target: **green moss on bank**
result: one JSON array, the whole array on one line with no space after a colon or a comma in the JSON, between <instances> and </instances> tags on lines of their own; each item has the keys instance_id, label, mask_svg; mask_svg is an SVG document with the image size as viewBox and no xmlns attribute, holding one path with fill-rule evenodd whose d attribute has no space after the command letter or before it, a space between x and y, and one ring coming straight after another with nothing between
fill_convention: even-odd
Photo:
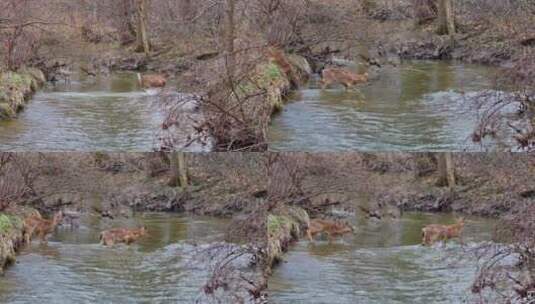
<instances>
[{"instance_id":1,"label":"green moss on bank","mask_svg":"<svg viewBox=\"0 0 535 304\"><path fill-rule=\"evenodd\" d=\"M23 222L21 218L16 215L3 213L0 213L0 274L2 274L5 267L15 262L16 256L16 252L22 243L23 241Z\"/></svg>"},{"instance_id":2,"label":"green moss on bank","mask_svg":"<svg viewBox=\"0 0 535 304\"><path fill-rule=\"evenodd\" d=\"M27 102L31 97L46 81L44 74L40 70L33 68L23 68L16 72L5 72L0 74L0 119L8 119L15 118L17 113L18 112L23 109Z\"/></svg>"},{"instance_id":3,"label":"green moss on bank","mask_svg":"<svg viewBox=\"0 0 535 304\"><path fill-rule=\"evenodd\" d=\"M4 213L0 213L0 235L6 235L10 234L13 230L22 230L23 226L23 222L21 218L15 215L6 214Z\"/></svg>"},{"instance_id":4,"label":"green moss on bank","mask_svg":"<svg viewBox=\"0 0 535 304\"><path fill-rule=\"evenodd\" d=\"M297 241L302 232L309 225L309 217L307 213L304 209L296 207L286 207L276 210L274 214L269 214L267 218L268 242L267 248L268 256L268 273L271 271L271 267L282 260L283 254L287 251L290 244Z\"/></svg>"}]
</instances>

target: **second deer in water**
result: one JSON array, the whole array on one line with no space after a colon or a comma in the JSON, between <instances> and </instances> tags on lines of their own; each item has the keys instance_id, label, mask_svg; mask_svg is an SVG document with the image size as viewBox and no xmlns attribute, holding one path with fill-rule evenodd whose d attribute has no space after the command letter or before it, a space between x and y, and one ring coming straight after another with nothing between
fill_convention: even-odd
<instances>
[{"instance_id":1,"label":"second deer in water","mask_svg":"<svg viewBox=\"0 0 535 304\"><path fill-rule=\"evenodd\" d=\"M144 89L160 89L164 87L165 87L167 81L165 76L164 75L154 74L141 75L140 73L137 73L138 82L140 86Z\"/></svg>"},{"instance_id":2,"label":"second deer in water","mask_svg":"<svg viewBox=\"0 0 535 304\"><path fill-rule=\"evenodd\" d=\"M313 238L316 234L323 233L327 234L328 241L332 241L335 236L340 236L344 234L354 232L353 227L346 223L339 222L320 219L312 219L310 223L306 233L309 240L313 243Z\"/></svg>"},{"instance_id":3,"label":"second deer in water","mask_svg":"<svg viewBox=\"0 0 535 304\"><path fill-rule=\"evenodd\" d=\"M422 244L429 246L438 241L445 241L454 238L458 238L462 244L462 236L461 234L465 223L463 218L461 218L456 221L456 223L451 225L446 225L434 224L428 225L422 229Z\"/></svg>"},{"instance_id":4,"label":"second deer in water","mask_svg":"<svg viewBox=\"0 0 535 304\"><path fill-rule=\"evenodd\" d=\"M145 227L141 227L137 229L120 228L116 228L104 231L100 235L100 239L101 243L105 246L112 246L117 243L124 243L128 245L136 241L141 237L147 235L147 230Z\"/></svg>"},{"instance_id":5,"label":"second deer in water","mask_svg":"<svg viewBox=\"0 0 535 304\"><path fill-rule=\"evenodd\" d=\"M329 85L338 83L343 85L346 90L357 85L357 84L364 83L368 82L368 73L361 74L357 74L345 69L337 68L325 68L322 73L322 78L320 82L322 89L324 89Z\"/></svg>"}]
</instances>

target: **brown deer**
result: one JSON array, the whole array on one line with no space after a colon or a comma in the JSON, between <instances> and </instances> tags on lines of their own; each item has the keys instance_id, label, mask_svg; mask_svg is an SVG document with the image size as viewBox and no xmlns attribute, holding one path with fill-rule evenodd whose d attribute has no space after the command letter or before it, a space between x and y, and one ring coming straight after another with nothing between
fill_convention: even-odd
<instances>
[{"instance_id":1,"label":"brown deer","mask_svg":"<svg viewBox=\"0 0 535 304\"><path fill-rule=\"evenodd\" d=\"M41 214L38 212L36 212L31 214L24 219L23 226L23 234L24 240L26 244L30 244L31 242L32 237L38 224L43 220Z\"/></svg>"},{"instance_id":2,"label":"brown deer","mask_svg":"<svg viewBox=\"0 0 535 304\"><path fill-rule=\"evenodd\" d=\"M137 229L120 228L116 228L104 231L100 235L100 239L101 243L105 246L112 246L117 243L124 243L128 245L136 241L141 237L147 235L147 230L144 226Z\"/></svg>"},{"instance_id":3,"label":"brown deer","mask_svg":"<svg viewBox=\"0 0 535 304\"><path fill-rule=\"evenodd\" d=\"M434 224L428 225L422 229L422 244L429 246L438 241L445 241L454 238L458 237L462 245L462 236L461 234L465 223L463 218L459 218L461 219L457 219L456 223L451 225L446 225Z\"/></svg>"},{"instance_id":4,"label":"brown deer","mask_svg":"<svg viewBox=\"0 0 535 304\"><path fill-rule=\"evenodd\" d=\"M152 74L142 75L139 73L137 73L138 82L140 86L144 89L160 89L166 86L167 80L166 81L166 76L158 74Z\"/></svg>"},{"instance_id":5,"label":"brown deer","mask_svg":"<svg viewBox=\"0 0 535 304\"><path fill-rule=\"evenodd\" d=\"M340 236L344 234L354 232L353 227L346 223L339 222L320 219L314 219L310 221L309 226L306 233L309 240L313 243L313 237L319 233L323 233L327 234L329 242L333 240L335 236Z\"/></svg>"},{"instance_id":6,"label":"brown deer","mask_svg":"<svg viewBox=\"0 0 535 304\"><path fill-rule=\"evenodd\" d=\"M35 234L40 238L42 243L46 243L48 235L52 233L55 229L61 222L63 218L63 211L58 211L51 220L44 219L38 214L33 214L26 218L24 222L24 230L23 235L27 244L30 244L33 236Z\"/></svg>"},{"instance_id":7,"label":"brown deer","mask_svg":"<svg viewBox=\"0 0 535 304\"><path fill-rule=\"evenodd\" d=\"M354 87L358 84L368 82L368 73L361 74L357 74L352 72L345 69L337 68L327 68L322 71L322 78L320 81L321 88L324 89L329 85L338 83L343 85L347 91L350 87Z\"/></svg>"}]
</instances>

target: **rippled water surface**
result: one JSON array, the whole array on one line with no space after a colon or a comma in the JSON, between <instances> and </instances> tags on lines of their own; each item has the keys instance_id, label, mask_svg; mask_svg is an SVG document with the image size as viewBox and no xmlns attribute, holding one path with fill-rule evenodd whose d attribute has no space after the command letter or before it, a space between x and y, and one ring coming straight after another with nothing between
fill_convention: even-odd
<instances>
[{"instance_id":1,"label":"rippled water surface","mask_svg":"<svg viewBox=\"0 0 535 304\"><path fill-rule=\"evenodd\" d=\"M360 92L343 90L335 87L320 91L313 80L310 87L297 93L284 108L283 112L274 117L269 133L270 149L277 151L334 151L338 150L385 151L475 151L484 149L481 145L472 144L470 138L477 120L474 102L482 93L494 88L493 81L496 71L489 67L459 64L450 62L417 61L404 63L398 68L385 68L380 70L379 78L360 88ZM485 143L486 148L495 144Z\"/></svg>"},{"instance_id":2,"label":"rippled water surface","mask_svg":"<svg viewBox=\"0 0 535 304\"><path fill-rule=\"evenodd\" d=\"M98 245L98 235L101 229L112 227L109 222L103 223L98 220L75 231L64 228L60 228L47 245L41 245L37 242L20 254L17 264L7 270L5 276L0 277L0 303L153 303L157 302L192 303L196 298L207 276L207 270L193 261L196 250L195 242L200 244L222 240L227 221L210 218L189 219L177 216L158 214L148 214L123 222L123 225L135 226L143 224L147 226L150 236L131 246L119 245L109 248Z\"/></svg>"},{"instance_id":3,"label":"rippled water surface","mask_svg":"<svg viewBox=\"0 0 535 304\"><path fill-rule=\"evenodd\" d=\"M55 86L49 85L37 93L17 119L6 122L0 122L0 150L5 151L25 151L29 150L44 151L95 151L99 150L112 151L152 151L156 146L157 131L163 120L163 115L159 111L155 97L151 97L139 90L135 75L131 73L120 73L108 77L90 78L76 78L69 84L59 83Z\"/></svg>"},{"instance_id":4,"label":"rippled water surface","mask_svg":"<svg viewBox=\"0 0 535 304\"><path fill-rule=\"evenodd\" d=\"M473 218L467 220L464 237L465 246L449 242L446 246L438 244L432 247L421 247L421 229L426 223L453 223L452 216L409 214L398 222L382 223L367 222L357 226L357 233L353 236L348 236L331 244L321 238L312 245L307 241L300 241L285 257L285 262L276 268L269 282L270 297L274 303L445 303L462 303L470 298L470 287L476 271L476 259L470 251L481 242L489 239L493 223L488 220Z\"/></svg>"}]
</instances>

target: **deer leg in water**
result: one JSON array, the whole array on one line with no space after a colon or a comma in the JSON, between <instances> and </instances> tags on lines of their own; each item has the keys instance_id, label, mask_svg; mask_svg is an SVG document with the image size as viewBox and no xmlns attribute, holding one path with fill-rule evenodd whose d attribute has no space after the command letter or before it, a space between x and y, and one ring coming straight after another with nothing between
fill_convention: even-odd
<instances>
[{"instance_id":1,"label":"deer leg in water","mask_svg":"<svg viewBox=\"0 0 535 304\"><path fill-rule=\"evenodd\" d=\"M40 236L41 243L44 244L42 243L47 244L48 242L48 241L46 233L40 233L39 237Z\"/></svg>"},{"instance_id":2,"label":"deer leg in water","mask_svg":"<svg viewBox=\"0 0 535 304\"><path fill-rule=\"evenodd\" d=\"M27 245L31 244L31 240L32 232L31 230L27 230L24 232L24 236L25 242Z\"/></svg>"},{"instance_id":3,"label":"deer leg in water","mask_svg":"<svg viewBox=\"0 0 535 304\"><path fill-rule=\"evenodd\" d=\"M322 78L319 82L321 89L321 90L325 90L326 89L328 85L327 81L326 81L323 79Z\"/></svg>"},{"instance_id":4,"label":"deer leg in water","mask_svg":"<svg viewBox=\"0 0 535 304\"><path fill-rule=\"evenodd\" d=\"M459 242L462 248L464 246L464 242L462 237L463 236L459 235Z\"/></svg>"},{"instance_id":5,"label":"deer leg in water","mask_svg":"<svg viewBox=\"0 0 535 304\"><path fill-rule=\"evenodd\" d=\"M332 243L333 239L334 239L332 235L330 234L332 233L327 232L326 235L327 233L327 238L329 243Z\"/></svg>"},{"instance_id":6,"label":"deer leg in water","mask_svg":"<svg viewBox=\"0 0 535 304\"><path fill-rule=\"evenodd\" d=\"M308 238L310 242L314 242L310 229L307 229L307 238Z\"/></svg>"}]
</instances>

